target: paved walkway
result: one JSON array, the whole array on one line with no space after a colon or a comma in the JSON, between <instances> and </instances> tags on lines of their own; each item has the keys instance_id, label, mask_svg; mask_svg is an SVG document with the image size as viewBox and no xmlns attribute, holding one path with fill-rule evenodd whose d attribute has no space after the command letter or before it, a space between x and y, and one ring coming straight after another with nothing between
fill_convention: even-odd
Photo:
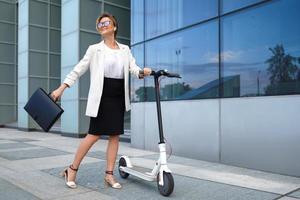
<instances>
[{"instance_id":1,"label":"paved walkway","mask_svg":"<svg viewBox=\"0 0 300 200\"><path fill-rule=\"evenodd\" d=\"M276 199L287 200L300 200L300 178L292 177L235 167L214 163L174 156L169 159L169 168L173 171L175 184L174 192L167 198L160 195L157 189L156 182L147 182L131 176L127 179L122 179L117 175L123 187L120 191L105 186L103 181L105 166L105 156L106 140L99 140L93 147L83 161L78 172L77 182L79 186L77 189L68 189L64 184L64 180L58 175L72 160L80 139L64 137L57 134L38 132L23 132L16 129L6 128L0 128L0 200L11 200L18 199L22 200L33 199L70 200L73 199L88 200L99 199L103 200L122 199L130 200L134 199L138 200L143 199L156 199L223 200L227 199L234 200L272 200ZM144 170L153 166L155 160L158 156L156 152L147 151L131 148L129 143L125 143L121 142L119 153L121 155L128 155L133 158L133 163Z\"/></svg>"}]
</instances>

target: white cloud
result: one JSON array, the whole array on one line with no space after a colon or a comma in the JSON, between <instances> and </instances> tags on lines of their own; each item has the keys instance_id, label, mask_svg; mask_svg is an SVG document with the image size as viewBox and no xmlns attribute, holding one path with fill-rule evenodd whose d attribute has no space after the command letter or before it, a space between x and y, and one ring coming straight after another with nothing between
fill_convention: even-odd
<instances>
[{"instance_id":1,"label":"white cloud","mask_svg":"<svg viewBox=\"0 0 300 200\"><path fill-rule=\"evenodd\" d=\"M241 51L226 51L222 53L221 52L221 57L224 63L225 62L234 62L242 60L240 59L243 52ZM204 57L204 61L205 60L208 62L212 62L214 63L219 61L219 55L214 53L208 52L202 57Z\"/></svg>"}]
</instances>

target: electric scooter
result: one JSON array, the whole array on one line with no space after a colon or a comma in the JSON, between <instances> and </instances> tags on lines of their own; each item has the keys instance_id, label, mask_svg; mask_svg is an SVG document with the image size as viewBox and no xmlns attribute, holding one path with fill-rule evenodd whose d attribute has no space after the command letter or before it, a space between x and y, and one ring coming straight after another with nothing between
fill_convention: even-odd
<instances>
[{"instance_id":1,"label":"electric scooter","mask_svg":"<svg viewBox=\"0 0 300 200\"><path fill-rule=\"evenodd\" d=\"M126 179L130 174L134 176L138 177L147 181L157 181L158 189L161 195L165 196L169 196L173 192L174 186L174 180L171 171L167 166L166 145L164 139L162 122L161 109L160 99L159 84L159 77L163 76L171 78L181 78L179 74L170 73L166 70L160 70L156 72L154 71L151 72L151 76L154 76L155 92L156 97L157 115L158 119L159 137L159 142L158 147L160 152L159 157L154 166L152 171L144 173L137 170L132 164L128 156L121 156L119 160L119 173L122 178ZM142 74L144 71L139 72Z\"/></svg>"}]
</instances>

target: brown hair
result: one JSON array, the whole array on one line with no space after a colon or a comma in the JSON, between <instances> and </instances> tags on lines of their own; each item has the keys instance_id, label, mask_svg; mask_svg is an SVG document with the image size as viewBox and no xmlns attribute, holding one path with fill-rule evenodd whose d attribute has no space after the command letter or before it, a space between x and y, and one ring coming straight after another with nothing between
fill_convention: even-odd
<instances>
[{"instance_id":1,"label":"brown hair","mask_svg":"<svg viewBox=\"0 0 300 200\"><path fill-rule=\"evenodd\" d=\"M114 35L115 39L118 31L118 23L115 17L109 13L104 13L100 15L96 20L96 29L98 32L98 24L101 20L102 18L107 17L113 22L114 27L116 27L116 29L114 33Z\"/></svg>"}]
</instances>

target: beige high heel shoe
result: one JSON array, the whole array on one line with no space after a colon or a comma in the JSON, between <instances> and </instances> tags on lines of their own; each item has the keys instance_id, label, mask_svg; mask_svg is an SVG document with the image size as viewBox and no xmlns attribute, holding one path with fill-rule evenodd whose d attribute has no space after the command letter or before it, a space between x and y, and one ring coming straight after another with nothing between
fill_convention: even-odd
<instances>
[{"instance_id":1,"label":"beige high heel shoe","mask_svg":"<svg viewBox=\"0 0 300 200\"><path fill-rule=\"evenodd\" d=\"M115 189L120 189L122 188L121 184L117 182L113 176L110 177L110 178L107 176L105 176L104 178L104 182L107 183L105 184ZM106 174L113 175L113 171L105 171Z\"/></svg>"},{"instance_id":2,"label":"beige high heel shoe","mask_svg":"<svg viewBox=\"0 0 300 200\"><path fill-rule=\"evenodd\" d=\"M74 165L70 165L69 167L64 170L61 174L65 179L65 183L68 187L73 189L77 188L77 184L73 181L68 181L68 168L70 168L72 170L77 172L79 170L77 169L76 169L72 166Z\"/></svg>"}]
</instances>

